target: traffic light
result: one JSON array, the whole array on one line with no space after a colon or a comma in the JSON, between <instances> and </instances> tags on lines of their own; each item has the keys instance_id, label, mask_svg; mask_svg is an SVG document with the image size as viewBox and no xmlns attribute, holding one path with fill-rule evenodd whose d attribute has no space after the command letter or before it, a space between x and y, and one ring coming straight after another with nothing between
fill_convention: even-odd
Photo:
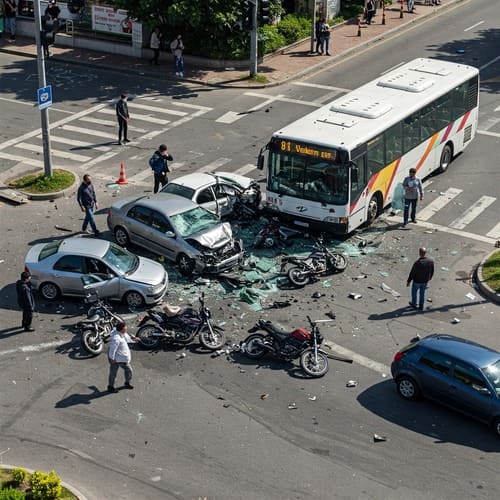
<instances>
[{"instance_id":1,"label":"traffic light","mask_svg":"<svg viewBox=\"0 0 500 500\"><path fill-rule=\"evenodd\" d=\"M253 15L252 17L253 4L251 0L241 0L242 23L243 30L250 31L253 29Z\"/></svg>"},{"instance_id":2,"label":"traffic light","mask_svg":"<svg viewBox=\"0 0 500 500\"><path fill-rule=\"evenodd\" d=\"M270 0L259 0L259 8L258 19L259 25L261 25L268 24L270 20Z\"/></svg>"}]
</instances>

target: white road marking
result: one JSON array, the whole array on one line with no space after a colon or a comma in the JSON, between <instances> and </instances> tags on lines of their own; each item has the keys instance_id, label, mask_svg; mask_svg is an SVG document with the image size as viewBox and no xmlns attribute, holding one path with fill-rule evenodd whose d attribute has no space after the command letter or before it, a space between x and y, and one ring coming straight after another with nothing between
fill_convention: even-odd
<instances>
[{"instance_id":1,"label":"white road marking","mask_svg":"<svg viewBox=\"0 0 500 500\"><path fill-rule=\"evenodd\" d=\"M283 95L271 96L264 94L253 92L245 92L244 95L263 98L267 100L266 104L276 101L286 102L290 103L297 104L314 107L321 107L321 104L314 102L288 98ZM250 109L253 110L255 107ZM261 107L264 105L260 105Z\"/></svg>"},{"instance_id":2,"label":"white road marking","mask_svg":"<svg viewBox=\"0 0 500 500\"><path fill-rule=\"evenodd\" d=\"M243 175L244 175L253 170L257 168L255 164L251 163L252 164L247 164L237 169L233 172L234 174Z\"/></svg>"},{"instance_id":3,"label":"white road marking","mask_svg":"<svg viewBox=\"0 0 500 500\"><path fill-rule=\"evenodd\" d=\"M17 104L20 104L32 107L36 107L36 103L26 101L15 99L0 97L0 100Z\"/></svg>"},{"instance_id":4,"label":"white road marking","mask_svg":"<svg viewBox=\"0 0 500 500\"><path fill-rule=\"evenodd\" d=\"M494 112L500 111L500 106L498 106L498 107L494 109Z\"/></svg>"},{"instance_id":5,"label":"white road marking","mask_svg":"<svg viewBox=\"0 0 500 500\"><path fill-rule=\"evenodd\" d=\"M137 103L133 102L128 103L129 108L133 109L137 109L155 112L155 113L159 113L170 114L183 117L189 114L185 112L157 106L151 106ZM132 113L132 118L134 117Z\"/></svg>"},{"instance_id":6,"label":"white road marking","mask_svg":"<svg viewBox=\"0 0 500 500\"><path fill-rule=\"evenodd\" d=\"M339 97L339 93L337 92L330 92L318 99L316 99L313 101L323 105Z\"/></svg>"},{"instance_id":7,"label":"white road marking","mask_svg":"<svg viewBox=\"0 0 500 500\"><path fill-rule=\"evenodd\" d=\"M496 239L500 238L500 222L499 222L485 235L487 236Z\"/></svg>"},{"instance_id":8,"label":"white road marking","mask_svg":"<svg viewBox=\"0 0 500 500\"><path fill-rule=\"evenodd\" d=\"M151 140L159 135L164 134L168 131L173 128L181 125L190 121L194 118L202 115L206 113L206 110L199 110L178 120L173 122L168 126L164 128L159 130L155 130L143 136L141 140Z\"/></svg>"},{"instance_id":9,"label":"white road marking","mask_svg":"<svg viewBox=\"0 0 500 500\"><path fill-rule=\"evenodd\" d=\"M0 158L13 161L20 162L27 165L39 168L44 168L44 161L38 160L32 158L28 158L21 156L15 155L9 154L11 153L0 152Z\"/></svg>"},{"instance_id":10,"label":"white road marking","mask_svg":"<svg viewBox=\"0 0 500 500\"><path fill-rule=\"evenodd\" d=\"M475 24L465 29L464 28L464 32L467 32L484 23L485 22L484 20L479 22L478 22Z\"/></svg>"},{"instance_id":11,"label":"white road marking","mask_svg":"<svg viewBox=\"0 0 500 500\"><path fill-rule=\"evenodd\" d=\"M175 102L176 106L188 108L193 109L200 111L204 111L202 112L205 113L212 110L214 108L204 106L181 102Z\"/></svg>"},{"instance_id":12,"label":"white road marking","mask_svg":"<svg viewBox=\"0 0 500 500\"><path fill-rule=\"evenodd\" d=\"M110 151L111 148L106 146L95 146L89 143L72 139L51 134L51 142L57 142L68 145L87 149L91 150L95 150L105 152ZM40 140L43 136L39 135L35 137Z\"/></svg>"},{"instance_id":13,"label":"white road marking","mask_svg":"<svg viewBox=\"0 0 500 500\"><path fill-rule=\"evenodd\" d=\"M140 182L145 180L145 179L150 177L153 178L153 172L149 166L148 164L146 169L146 167L145 166L144 170L128 178L129 182Z\"/></svg>"},{"instance_id":14,"label":"white road marking","mask_svg":"<svg viewBox=\"0 0 500 500\"><path fill-rule=\"evenodd\" d=\"M118 175L114 176L108 175L103 175L99 174L99 179L111 184L115 184L118 178ZM131 185L132 183L137 186L150 187L152 188L152 182L136 181L132 181L130 177L128 180ZM117 189L121 186L117 184Z\"/></svg>"},{"instance_id":15,"label":"white road marking","mask_svg":"<svg viewBox=\"0 0 500 500\"><path fill-rule=\"evenodd\" d=\"M441 209L446 205L454 198L459 195L463 190L455 188L450 188L444 192L445 193L434 200L421 210L419 211L418 216L418 220L425 221L432 217L435 213Z\"/></svg>"},{"instance_id":16,"label":"white road marking","mask_svg":"<svg viewBox=\"0 0 500 500\"><path fill-rule=\"evenodd\" d=\"M51 155L57 157L63 158L78 162L83 162L91 160L91 157L86 156L72 153L51 148ZM31 151L37 153L43 154L43 147L39 145L35 145L23 142L22 142L15 145L16 148L20 148L26 151Z\"/></svg>"},{"instance_id":17,"label":"white road marking","mask_svg":"<svg viewBox=\"0 0 500 500\"><path fill-rule=\"evenodd\" d=\"M218 168L232 161L230 158L229 158L222 157L196 170L196 172L201 173L206 172L210 172L214 171Z\"/></svg>"},{"instance_id":18,"label":"white road marking","mask_svg":"<svg viewBox=\"0 0 500 500\"><path fill-rule=\"evenodd\" d=\"M477 130L477 134L485 135L495 137L500 138L500 133L491 132L487 130Z\"/></svg>"},{"instance_id":19,"label":"white road marking","mask_svg":"<svg viewBox=\"0 0 500 500\"><path fill-rule=\"evenodd\" d=\"M100 156L95 158L84 164L78 166L78 168L82 170L86 170L95 165L102 162L110 159L118 154L118 151L111 151L109 152L104 154ZM117 165L117 170L119 167L119 165Z\"/></svg>"},{"instance_id":20,"label":"white road marking","mask_svg":"<svg viewBox=\"0 0 500 500\"><path fill-rule=\"evenodd\" d=\"M99 137L103 137L112 139L117 140L117 134L112 134L92 129L84 128L71 125L62 125L60 128L63 130L74 132L85 135L89 135Z\"/></svg>"},{"instance_id":21,"label":"white road marking","mask_svg":"<svg viewBox=\"0 0 500 500\"><path fill-rule=\"evenodd\" d=\"M351 89L348 89L331 86L318 84L303 82L292 82L293 85L302 86L321 89L333 91L338 92L344 92L346 93L351 91Z\"/></svg>"},{"instance_id":22,"label":"white road marking","mask_svg":"<svg viewBox=\"0 0 500 500\"><path fill-rule=\"evenodd\" d=\"M377 372L381 374L390 376L391 372L390 367L359 354L351 350L341 346L328 340L324 344L328 349L328 347L333 351L341 356L346 357L352 359L356 363ZM324 352L328 352L326 348Z\"/></svg>"},{"instance_id":23,"label":"white road marking","mask_svg":"<svg viewBox=\"0 0 500 500\"><path fill-rule=\"evenodd\" d=\"M138 114L133 114L131 120L133 121L137 120L142 121L146 121L149 123L154 123L160 125L165 125L171 122L170 120L162 119L154 117L150 115ZM98 111L101 113L115 116L115 111L108 109L102 109ZM116 127L118 122L114 122ZM129 127L130 129L130 124Z\"/></svg>"},{"instance_id":24,"label":"white road marking","mask_svg":"<svg viewBox=\"0 0 500 500\"><path fill-rule=\"evenodd\" d=\"M87 116L79 119L79 121L87 122L105 126L110 127L117 128L118 126L117 122L109 120L105 120ZM129 124L128 129L129 130L141 133L146 133L147 131L146 129L138 128L130 125Z\"/></svg>"},{"instance_id":25,"label":"white road marking","mask_svg":"<svg viewBox=\"0 0 500 500\"><path fill-rule=\"evenodd\" d=\"M31 345L23 346L7 350L0 351L0 356L10 355L10 354L34 352L39 352L43 350L61 346L62 345L67 344L68 340L61 340L59 341L47 342L35 345Z\"/></svg>"},{"instance_id":26,"label":"white road marking","mask_svg":"<svg viewBox=\"0 0 500 500\"><path fill-rule=\"evenodd\" d=\"M463 229L482 213L487 207L496 201L496 197L483 196L477 201L457 218L453 222L449 224L449 227L456 229Z\"/></svg>"},{"instance_id":27,"label":"white road marking","mask_svg":"<svg viewBox=\"0 0 500 500\"><path fill-rule=\"evenodd\" d=\"M493 64L498 60L500 59L500 56L497 56L492 60L479 67L480 72L481 71L486 68Z\"/></svg>"},{"instance_id":28,"label":"white road marking","mask_svg":"<svg viewBox=\"0 0 500 500\"><path fill-rule=\"evenodd\" d=\"M229 124L234 122L241 118L242 118L243 114L236 112L232 111L228 111L217 119L214 121L221 123Z\"/></svg>"}]
</instances>

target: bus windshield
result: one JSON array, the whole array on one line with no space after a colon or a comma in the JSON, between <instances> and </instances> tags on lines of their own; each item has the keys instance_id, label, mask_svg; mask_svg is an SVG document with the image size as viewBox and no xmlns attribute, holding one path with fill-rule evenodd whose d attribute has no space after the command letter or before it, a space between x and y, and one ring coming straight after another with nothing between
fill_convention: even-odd
<instances>
[{"instance_id":1,"label":"bus windshield","mask_svg":"<svg viewBox=\"0 0 500 500\"><path fill-rule=\"evenodd\" d=\"M271 151L269 157L269 166L267 190L274 193L328 204L345 205L348 201L348 165L338 165L322 159L280 153Z\"/></svg>"}]
</instances>

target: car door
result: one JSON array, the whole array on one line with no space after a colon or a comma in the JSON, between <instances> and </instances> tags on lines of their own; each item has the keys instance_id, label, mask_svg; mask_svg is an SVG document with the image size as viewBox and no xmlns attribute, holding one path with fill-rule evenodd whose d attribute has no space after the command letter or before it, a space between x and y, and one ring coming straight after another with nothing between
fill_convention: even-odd
<instances>
[{"instance_id":1,"label":"car door","mask_svg":"<svg viewBox=\"0 0 500 500\"><path fill-rule=\"evenodd\" d=\"M132 242L144 247L148 248L150 245L149 239L151 226L151 209L139 205L135 205L127 212L127 227Z\"/></svg>"},{"instance_id":2,"label":"car door","mask_svg":"<svg viewBox=\"0 0 500 500\"><path fill-rule=\"evenodd\" d=\"M120 298L122 294L120 290L120 277L102 261L100 259L94 258L86 257L85 262L88 279L86 284L99 283L98 288L99 296L103 298ZM86 294L88 291L82 288L82 294ZM82 285L86 285L83 281Z\"/></svg>"},{"instance_id":3,"label":"car door","mask_svg":"<svg viewBox=\"0 0 500 500\"><path fill-rule=\"evenodd\" d=\"M426 396L449 405L449 388L451 381L451 375L452 359L444 354L434 351L424 351L416 365L417 377L423 392Z\"/></svg>"},{"instance_id":4,"label":"car door","mask_svg":"<svg viewBox=\"0 0 500 500\"><path fill-rule=\"evenodd\" d=\"M194 201L201 206L207 210L217 215L218 215L218 208L212 188L209 186L202 189L197 193Z\"/></svg>"},{"instance_id":5,"label":"car door","mask_svg":"<svg viewBox=\"0 0 500 500\"><path fill-rule=\"evenodd\" d=\"M63 295L84 295L83 286L81 280L81 276L86 273L84 257L77 255L64 255L57 260L54 265L52 274L55 282L60 288Z\"/></svg>"},{"instance_id":6,"label":"car door","mask_svg":"<svg viewBox=\"0 0 500 500\"><path fill-rule=\"evenodd\" d=\"M468 363L456 360L453 364L452 380L449 390L451 404L459 410L463 411L470 415L485 421L489 421L492 413L493 395L485 378L481 372L476 368Z\"/></svg>"},{"instance_id":7,"label":"car door","mask_svg":"<svg viewBox=\"0 0 500 500\"><path fill-rule=\"evenodd\" d=\"M171 225L164 215L152 209L151 224L151 229L150 234L151 242L156 252L167 257L169 259L174 261L178 252L175 234ZM167 235L167 233L172 233L172 235Z\"/></svg>"},{"instance_id":8,"label":"car door","mask_svg":"<svg viewBox=\"0 0 500 500\"><path fill-rule=\"evenodd\" d=\"M214 186L214 192L217 203L218 209L218 214L220 217L224 217L230 214L232 210L232 205L230 200L235 198L237 193L234 187L224 183L219 183Z\"/></svg>"}]
</instances>

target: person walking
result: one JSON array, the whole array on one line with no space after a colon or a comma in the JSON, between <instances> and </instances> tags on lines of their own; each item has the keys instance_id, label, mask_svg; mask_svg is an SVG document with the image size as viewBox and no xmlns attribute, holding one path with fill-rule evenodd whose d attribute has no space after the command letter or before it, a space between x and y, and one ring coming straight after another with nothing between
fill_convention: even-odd
<instances>
[{"instance_id":1,"label":"person walking","mask_svg":"<svg viewBox=\"0 0 500 500\"><path fill-rule=\"evenodd\" d=\"M425 293L429 282L432 278L434 273L434 262L432 258L426 256L426 248L422 246L419 250L419 258L414 262L407 280L407 287L412 283L411 294L411 299L409 305L420 310L423 310L425 299ZM417 304L417 294L419 294L418 307Z\"/></svg>"},{"instance_id":2,"label":"person walking","mask_svg":"<svg viewBox=\"0 0 500 500\"><path fill-rule=\"evenodd\" d=\"M16 17L17 13L16 10L17 6L15 0L3 0L4 4L5 28L5 30L10 32L10 41L16 41Z\"/></svg>"},{"instance_id":3,"label":"person walking","mask_svg":"<svg viewBox=\"0 0 500 500\"><path fill-rule=\"evenodd\" d=\"M370 26L373 16L374 18L375 12L375 4L373 0L368 0L366 4L366 24Z\"/></svg>"},{"instance_id":4,"label":"person walking","mask_svg":"<svg viewBox=\"0 0 500 500\"><path fill-rule=\"evenodd\" d=\"M162 187L168 183L168 179L167 175L170 171L168 165L168 161L173 161L172 155L168 153L167 147L165 144L161 144L156 152L152 156L149 161L150 166L153 171L154 175L154 188L153 192L157 193L161 184Z\"/></svg>"},{"instance_id":5,"label":"person walking","mask_svg":"<svg viewBox=\"0 0 500 500\"><path fill-rule=\"evenodd\" d=\"M150 42L150 47L153 52L153 56L150 60L150 64L160 65L159 64L160 45L162 36L159 27L155 27L151 35Z\"/></svg>"},{"instance_id":6,"label":"person walking","mask_svg":"<svg viewBox=\"0 0 500 500\"><path fill-rule=\"evenodd\" d=\"M125 382L124 387L130 390L134 388L131 384L133 373L131 365L131 352L128 344L132 342L140 342L137 337L129 335L126 323L122 322L118 322L112 331L108 354L109 365L110 364L107 389L109 393L114 393L118 392L114 386L117 373L120 366L124 371Z\"/></svg>"},{"instance_id":7,"label":"person walking","mask_svg":"<svg viewBox=\"0 0 500 500\"><path fill-rule=\"evenodd\" d=\"M87 228L89 223L96 237L99 236L100 232L96 226L94 214L94 210L98 208L98 203L90 174L85 174L77 193L77 200L82 212L85 212L85 216L82 227L82 232L87 232Z\"/></svg>"},{"instance_id":8,"label":"person walking","mask_svg":"<svg viewBox=\"0 0 500 500\"><path fill-rule=\"evenodd\" d=\"M411 220L413 223L417 223L416 218L416 210L418 198L423 199L423 187L421 181L416 176L416 168L410 168L409 172L409 176L405 178L403 182L404 194L404 221L403 225L407 226L409 214L411 206Z\"/></svg>"},{"instance_id":9,"label":"person walking","mask_svg":"<svg viewBox=\"0 0 500 500\"><path fill-rule=\"evenodd\" d=\"M185 48L182 41L182 37L180 34L170 43L170 48L174 56L174 59L176 76L183 77L184 75L184 67L183 52Z\"/></svg>"},{"instance_id":10,"label":"person walking","mask_svg":"<svg viewBox=\"0 0 500 500\"><path fill-rule=\"evenodd\" d=\"M20 276L20 278L16 283L16 288L18 305L22 310L22 328L26 331L35 331L32 327L33 312L35 307L35 304L31 280L31 274L27 271L23 271Z\"/></svg>"},{"instance_id":11,"label":"person walking","mask_svg":"<svg viewBox=\"0 0 500 500\"><path fill-rule=\"evenodd\" d=\"M130 142L128 138L128 123L130 119L127 102L127 94L121 94L120 98L116 104L116 114L119 127L118 136L118 144L120 145ZM122 140L122 135L123 137L123 143Z\"/></svg>"}]
</instances>

